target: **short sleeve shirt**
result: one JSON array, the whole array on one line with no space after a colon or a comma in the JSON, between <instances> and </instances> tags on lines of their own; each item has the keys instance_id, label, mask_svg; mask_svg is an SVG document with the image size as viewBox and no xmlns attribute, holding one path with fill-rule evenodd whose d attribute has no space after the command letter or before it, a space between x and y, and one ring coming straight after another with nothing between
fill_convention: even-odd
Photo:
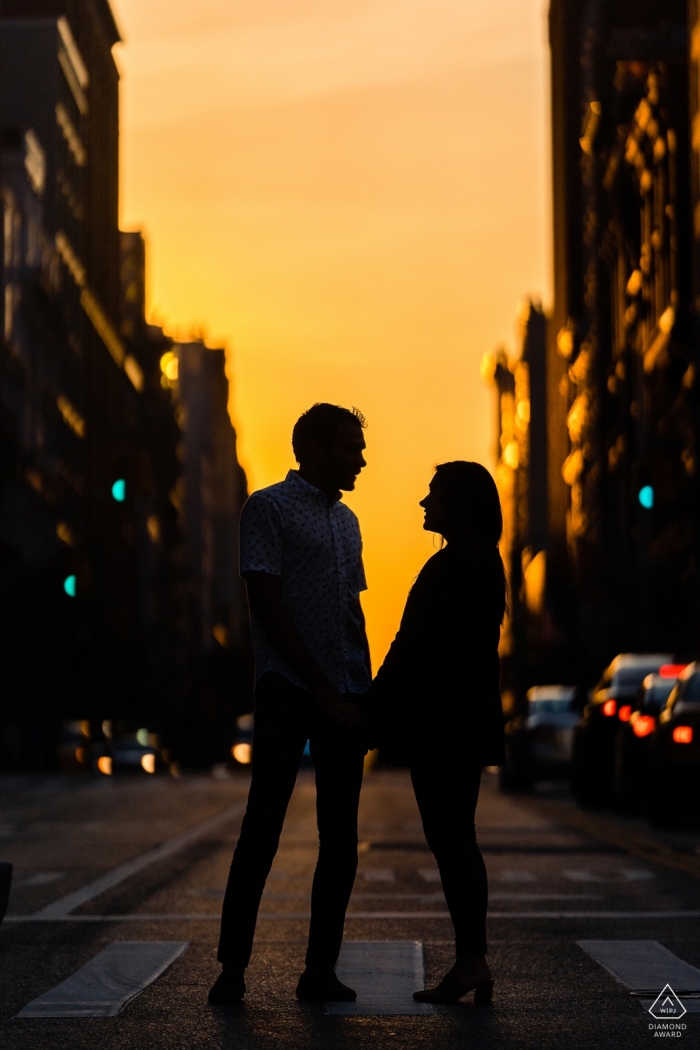
<instances>
[{"instance_id":1,"label":"short sleeve shirt","mask_svg":"<svg viewBox=\"0 0 700 1050\"><path fill-rule=\"evenodd\" d=\"M370 685L358 599L360 592L366 588L359 523L354 513L338 499L330 504L321 491L300 477L297 471L289 471L284 481L253 493L243 508L240 527L240 572L257 571L281 577L281 597L306 647L332 685L343 693L364 692ZM252 628L257 680L266 672L276 671L298 686L308 689L308 684L295 673L275 651L253 615Z\"/></svg>"}]
</instances>

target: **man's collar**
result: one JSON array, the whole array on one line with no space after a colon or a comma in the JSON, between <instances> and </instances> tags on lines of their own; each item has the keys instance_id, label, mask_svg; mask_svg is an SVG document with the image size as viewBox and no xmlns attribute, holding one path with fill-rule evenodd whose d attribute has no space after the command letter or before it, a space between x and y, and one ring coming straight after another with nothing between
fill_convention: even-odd
<instances>
[{"instance_id":1,"label":"man's collar","mask_svg":"<svg viewBox=\"0 0 700 1050\"><path fill-rule=\"evenodd\" d=\"M301 476L297 470L289 470L284 482L289 485L300 495L325 507L333 506L342 499L342 492L337 499L329 504L325 494L319 489L303 478Z\"/></svg>"}]
</instances>

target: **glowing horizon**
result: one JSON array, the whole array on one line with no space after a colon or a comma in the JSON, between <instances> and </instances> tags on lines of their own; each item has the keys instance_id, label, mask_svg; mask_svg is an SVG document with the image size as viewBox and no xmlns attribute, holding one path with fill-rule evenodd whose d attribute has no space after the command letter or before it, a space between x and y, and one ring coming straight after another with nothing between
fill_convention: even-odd
<instances>
[{"instance_id":1,"label":"glowing horizon","mask_svg":"<svg viewBox=\"0 0 700 1050\"><path fill-rule=\"evenodd\" d=\"M493 395L479 381L482 352L512 340L518 303L526 294L550 299L547 94L545 9L540 0L508 0L498 7L483 0L238 0L203 0L195 6L174 0L111 0L126 41L116 52L122 75L122 226L143 229L148 242L148 318L179 338L202 331L210 345L226 345L232 386L232 411L251 490L279 480L293 464L290 431L297 416L317 399L358 406L367 417L368 464L348 502L361 517L370 590L364 599L374 660L380 660L394 634L410 583L433 547L418 506L437 461L471 457L493 468Z\"/></svg>"}]
</instances>

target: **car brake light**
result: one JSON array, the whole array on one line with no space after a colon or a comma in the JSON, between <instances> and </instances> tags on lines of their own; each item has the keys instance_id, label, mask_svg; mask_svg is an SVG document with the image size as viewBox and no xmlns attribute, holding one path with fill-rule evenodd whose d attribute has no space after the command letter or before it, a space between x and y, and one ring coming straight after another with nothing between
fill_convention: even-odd
<instances>
[{"instance_id":1,"label":"car brake light","mask_svg":"<svg viewBox=\"0 0 700 1050\"><path fill-rule=\"evenodd\" d=\"M628 722L632 713L632 709L631 705L624 705L620 707L618 714L620 721L624 722Z\"/></svg>"},{"instance_id":2,"label":"car brake light","mask_svg":"<svg viewBox=\"0 0 700 1050\"><path fill-rule=\"evenodd\" d=\"M693 730L691 726L680 725L675 727L672 734L673 742L680 744L688 744L692 743L693 737Z\"/></svg>"},{"instance_id":3,"label":"car brake light","mask_svg":"<svg viewBox=\"0 0 700 1050\"><path fill-rule=\"evenodd\" d=\"M658 673L661 678L677 678L686 667L688 664L664 664L659 669Z\"/></svg>"},{"instance_id":4,"label":"car brake light","mask_svg":"<svg viewBox=\"0 0 700 1050\"><path fill-rule=\"evenodd\" d=\"M652 733L655 727L655 720L652 716L646 715L640 715L631 723L633 731L637 737L642 738Z\"/></svg>"},{"instance_id":5,"label":"car brake light","mask_svg":"<svg viewBox=\"0 0 700 1050\"><path fill-rule=\"evenodd\" d=\"M605 716L609 717L613 717L616 713L617 709L617 705L616 700L612 699L608 699L602 706L602 712Z\"/></svg>"}]
</instances>

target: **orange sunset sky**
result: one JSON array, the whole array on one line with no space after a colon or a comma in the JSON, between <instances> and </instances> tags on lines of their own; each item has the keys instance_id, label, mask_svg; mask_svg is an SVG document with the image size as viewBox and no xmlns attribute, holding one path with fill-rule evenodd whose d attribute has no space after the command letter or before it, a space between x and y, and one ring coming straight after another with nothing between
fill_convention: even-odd
<instances>
[{"instance_id":1,"label":"orange sunset sky","mask_svg":"<svg viewBox=\"0 0 700 1050\"><path fill-rule=\"evenodd\" d=\"M125 41L115 52L122 75L122 227L144 229L149 251L148 318L180 338L203 328L210 345L227 345L232 383L232 410L251 489L275 482L293 465L289 433L296 417L317 399L358 406L367 415L368 466L347 501L361 517L369 591L363 598L375 662L381 659L395 632L408 588L435 541L422 531L419 506L435 462L470 457L494 468L494 396L478 379L481 355L500 341L512 345L517 304L528 293L550 301L547 45L544 0L111 0Z\"/></svg>"}]
</instances>

